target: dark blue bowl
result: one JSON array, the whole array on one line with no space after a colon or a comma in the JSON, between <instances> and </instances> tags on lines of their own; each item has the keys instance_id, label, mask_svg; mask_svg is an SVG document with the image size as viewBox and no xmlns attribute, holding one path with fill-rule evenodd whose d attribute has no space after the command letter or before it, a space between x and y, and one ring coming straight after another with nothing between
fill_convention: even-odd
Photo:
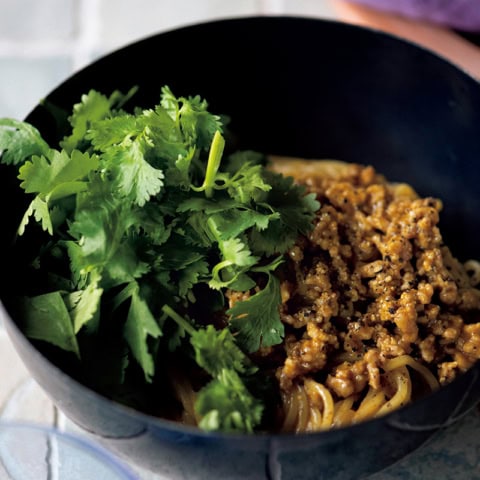
<instances>
[{"instance_id":1,"label":"dark blue bowl","mask_svg":"<svg viewBox=\"0 0 480 480\"><path fill-rule=\"evenodd\" d=\"M157 102L161 85L168 84L177 95L199 94L209 101L211 111L229 115L237 147L309 158L334 158L373 165L391 180L410 182L421 195L441 197L444 202L442 225L446 242L460 259L479 258L480 213L480 85L467 74L437 56L414 45L382 33L344 24L304 18L261 17L217 21L188 27L147 38L104 57L67 80L48 96L49 101L69 109L90 87L108 93L140 85L135 101L145 107ZM417 448L433 434L466 413L480 398L479 364L437 392L385 417L347 428L305 435L227 435L206 433L137 412L113 402L78 383L69 374L67 368L26 339L8 313L11 291L3 281L0 294L6 310L6 328L32 375L64 413L111 448L133 461L165 475L183 474L186 478L311 479L358 479L385 468ZM14 275L16 266L10 260L10 241L23 211L16 180L2 177L0 195L4 205L12 205L4 214L0 253L5 275ZM59 137L54 121L40 105L28 117L51 142Z\"/></svg>"}]
</instances>

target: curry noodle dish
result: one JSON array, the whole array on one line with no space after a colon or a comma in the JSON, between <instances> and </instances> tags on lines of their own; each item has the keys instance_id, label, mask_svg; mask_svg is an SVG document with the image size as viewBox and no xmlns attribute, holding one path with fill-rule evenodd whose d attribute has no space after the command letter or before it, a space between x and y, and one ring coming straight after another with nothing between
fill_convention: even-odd
<instances>
[{"instance_id":1,"label":"curry noodle dish","mask_svg":"<svg viewBox=\"0 0 480 480\"><path fill-rule=\"evenodd\" d=\"M307 432L341 427L381 416L439 388L470 368L480 357L480 264L474 260L461 263L444 243L439 227L441 199L420 197L410 185L391 182L371 166L332 161L275 157L248 150L234 152L226 143L224 117L207 112L208 103L200 97L175 96L168 86L162 87L159 102L153 109L122 110L137 89L105 95L92 89L73 108L71 116L62 116L67 135L51 147L32 124L0 118L0 162L4 168L18 168L17 177L31 204L20 218L11 255L17 272L4 295L23 332L62 369L101 394L146 413L210 431L239 432Z\"/></svg>"},{"instance_id":2,"label":"curry noodle dish","mask_svg":"<svg viewBox=\"0 0 480 480\"><path fill-rule=\"evenodd\" d=\"M278 383L280 400L272 429L285 432L307 432L346 426L386 414L453 380L458 373L464 372L480 358L480 263L472 259L462 265L443 242L438 226L442 202L435 198L420 198L410 185L390 183L372 167L335 161L270 157L270 169L294 179L316 195L320 203L313 229L307 237L302 236L287 255L288 261L279 274L281 278L281 319L286 328L284 343L258 350L254 355L255 362L266 375L272 372ZM173 387L184 408L183 421L195 423L195 393L189 381L176 374ZM238 301L248 299L250 293L229 291L227 295L230 308Z\"/></svg>"},{"instance_id":3,"label":"curry noodle dish","mask_svg":"<svg viewBox=\"0 0 480 480\"><path fill-rule=\"evenodd\" d=\"M475 260L461 264L443 243L438 226L441 201L434 198L420 198L408 184L391 184L371 167L332 161L305 161L294 159L274 158L271 168L295 179L316 194L321 206L316 216L315 225L308 237L302 237L288 253L288 265L282 272L281 291L282 295L281 318L287 328L284 344L257 353L264 365L275 366L282 402L279 414L279 428L284 431L311 431L343 426L385 414L410 402L413 398L449 382L460 372L467 370L480 356L480 291L477 287L480 281L480 266ZM231 294L230 303L235 303L237 297Z\"/></svg>"}]
</instances>

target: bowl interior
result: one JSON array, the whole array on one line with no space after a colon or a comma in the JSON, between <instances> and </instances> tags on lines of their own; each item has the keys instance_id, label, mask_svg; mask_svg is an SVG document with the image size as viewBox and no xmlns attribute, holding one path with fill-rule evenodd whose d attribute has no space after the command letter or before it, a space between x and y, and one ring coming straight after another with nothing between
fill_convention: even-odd
<instances>
[{"instance_id":1,"label":"bowl interior","mask_svg":"<svg viewBox=\"0 0 480 480\"><path fill-rule=\"evenodd\" d=\"M480 123L480 95L478 83L466 74L429 52L385 34L338 23L309 19L279 17L240 19L191 26L146 39L105 57L66 81L48 96L49 101L68 109L91 87L109 94L114 89L126 91L136 84L140 90L132 101L147 108L157 102L161 85L169 85L176 95L200 95L209 101L211 111L228 115L237 148L250 148L265 152L311 158L332 158L373 165L392 180L409 182L423 195L437 196L445 200L444 223L448 243L457 247L459 256L476 256L476 237L480 229L471 220L479 212L480 198L477 191L479 173L480 139L477 128ZM56 138L55 124L40 107L27 117L50 138ZM225 50L215 47L220 41L226 46ZM190 46L186 53L181 44Z\"/></svg>"}]
</instances>

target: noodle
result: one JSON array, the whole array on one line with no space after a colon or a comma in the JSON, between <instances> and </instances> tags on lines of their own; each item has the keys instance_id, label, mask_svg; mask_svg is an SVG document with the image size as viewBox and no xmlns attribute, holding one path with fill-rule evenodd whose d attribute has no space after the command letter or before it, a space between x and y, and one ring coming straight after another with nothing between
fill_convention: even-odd
<instances>
[{"instance_id":1,"label":"noodle","mask_svg":"<svg viewBox=\"0 0 480 480\"><path fill-rule=\"evenodd\" d=\"M286 432L290 431L301 432L321 430L348 425L384 415L411 402L412 384L407 365L421 374L432 391L438 388L438 382L428 369L424 367L407 354L388 361L385 365L385 387L377 389L370 387L356 409L354 405L358 399L358 395L352 395L345 399L334 401L331 392L324 385L309 378L305 379L303 386L297 384L291 395L284 395L284 409L286 416L281 430ZM394 392L389 395L388 391L393 388Z\"/></svg>"},{"instance_id":2,"label":"noodle","mask_svg":"<svg viewBox=\"0 0 480 480\"><path fill-rule=\"evenodd\" d=\"M393 397L389 401L382 405L380 409L377 412L375 416L380 416L386 414L407 404L411 398L411 382L409 374L405 366L403 366L395 369L390 372L391 381L395 382L397 389Z\"/></svg>"},{"instance_id":3,"label":"noodle","mask_svg":"<svg viewBox=\"0 0 480 480\"><path fill-rule=\"evenodd\" d=\"M431 390L432 391L436 391L439 387L439 382L431 372L424 366L410 356L406 355L404 355L391 359L386 362L384 366L384 370L388 372L395 370L403 366L408 366L415 370L420 374Z\"/></svg>"},{"instance_id":4,"label":"noodle","mask_svg":"<svg viewBox=\"0 0 480 480\"><path fill-rule=\"evenodd\" d=\"M478 360L480 339L476 334L480 328L464 325L463 314L470 310L478 319L480 308L480 292L474 288L480 281L480 263L471 260L462 265L442 243L437 225L441 202L435 199L421 199L408 184L390 184L371 168L334 161L317 162L274 158L271 169L293 177L317 195L322 206L314 232L298 248L308 250L308 263L296 260L304 256L292 251L292 285L287 275L281 291L287 300L281 319L293 330L286 343L286 362L276 371L281 390L298 389L301 382L310 400L310 430L314 424L319 430L356 423L386 414L412 401L413 387L411 373L415 372L423 384L423 391L433 391ZM313 381L311 375L327 374L325 383ZM296 422L294 431L304 431L304 422ZM293 332L303 329L303 336ZM323 415L321 424L317 410Z\"/></svg>"},{"instance_id":5,"label":"noodle","mask_svg":"<svg viewBox=\"0 0 480 480\"><path fill-rule=\"evenodd\" d=\"M304 383L305 389L311 404L321 404L322 412L322 416L321 429L325 429L332 426L334 414L334 404L332 396L329 390L325 386L310 379L306 379Z\"/></svg>"},{"instance_id":6,"label":"noodle","mask_svg":"<svg viewBox=\"0 0 480 480\"><path fill-rule=\"evenodd\" d=\"M310 415L310 404L304 388L298 386L297 401L298 401L297 406L298 410L297 421L295 430L297 433L307 431L307 428Z\"/></svg>"},{"instance_id":7,"label":"noodle","mask_svg":"<svg viewBox=\"0 0 480 480\"><path fill-rule=\"evenodd\" d=\"M322 415L318 408L312 407L310 407L309 414L309 420L307 426L306 431L316 431L320 430L324 428L323 425Z\"/></svg>"},{"instance_id":8,"label":"noodle","mask_svg":"<svg viewBox=\"0 0 480 480\"><path fill-rule=\"evenodd\" d=\"M357 423L366 419L371 418L377 415L381 407L386 404L385 394L383 390L379 389L374 389L370 387L365 397L362 401L359 407L355 412L352 419L353 423Z\"/></svg>"},{"instance_id":9,"label":"noodle","mask_svg":"<svg viewBox=\"0 0 480 480\"><path fill-rule=\"evenodd\" d=\"M285 418L283 422L282 429L284 431L295 431L298 423L299 414L300 410L299 400L299 393L300 387L298 386L290 392L283 392L283 407L285 414Z\"/></svg>"},{"instance_id":10,"label":"noodle","mask_svg":"<svg viewBox=\"0 0 480 480\"><path fill-rule=\"evenodd\" d=\"M438 384L431 373L426 374L424 367L409 356L402 356L387 362L385 377L385 382L390 387L377 389L370 387L357 408L353 408L358 398L357 394L335 402L330 391L324 385L309 378L304 380L303 386L297 384L291 395L284 395L284 408L286 415L281 430L286 432L290 431L301 432L323 430L360 422L370 418L378 417L386 414L405 405L411 401L412 384L409 372L405 366L410 365L427 378L432 389L438 388ZM389 399L387 391L393 387L394 392Z\"/></svg>"},{"instance_id":11,"label":"noodle","mask_svg":"<svg viewBox=\"0 0 480 480\"><path fill-rule=\"evenodd\" d=\"M195 408L196 394L191 383L185 374L181 373L179 369L170 369L169 373L170 381L173 389L175 398L178 400L181 406L182 413L181 418L181 422L187 425L198 425L199 419L196 413Z\"/></svg>"},{"instance_id":12,"label":"noodle","mask_svg":"<svg viewBox=\"0 0 480 480\"><path fill-rule=\"evenodd\" d=\"M357 401L357 396L353 395L345 399L340 400L335 403L335 411L334 418L332 423L332 427L341 427L353 423L353 419L355 415L355 411L352 409L353 403Z\"/></svg>"},{"instance_id":13,"label":"noodle","mask_svg":"<svg viewBox=\"0 0 480 480\"><path fill-rule=\"evenodd\" d=\"M310 379L305 379L304 384L295 386L290 395L284 395L283 400L283 405L285 416L281 430L300 432L328 429L332 426L335 410L335 406L330 392L325 386Z\"/></svg>"}]
</instances>

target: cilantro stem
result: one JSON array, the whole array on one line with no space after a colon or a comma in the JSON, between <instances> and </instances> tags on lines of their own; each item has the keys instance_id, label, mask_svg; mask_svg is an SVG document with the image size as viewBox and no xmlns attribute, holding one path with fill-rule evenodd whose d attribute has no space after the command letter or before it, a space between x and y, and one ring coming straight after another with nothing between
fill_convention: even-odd
<instances>
[{"instance_id":1,"label":"cilantro stem","mask_svg":"<svg viewBox=\"0 0 480 480\"><path fill-rule=\"evenodd\" d=\"M204 181L201 187L190 187L196 192L204 191L207 198L212 198L215 184L216 175L221 162L221 160L225 144L225 141L219 130L216 130L211 143Z\"/></svg>"},{"instance_id":2,"label":"cilantro stem","mask_svg":"<svg viewBox=\"0 0 480 480\"><path fill-rule=\"evenodd\" d=\"M213 194L213 187L215 183L215 177L217 172L220 165L221 160L225 144L225 140L221 134L218 130L216 130L213 138L209 153L205 178L204 182L205 190L205 194L207 198L211 198Z\"/></svg>"},{"instance_id":3,"label":"cilantro stem","mask_svg":"<svg viewBox=\"0 0 480 480\"><path fill-rule=\"evenodd\" d=\"M223 281L220 275L222 269L229 267L234 264L229 260L225 260L215 265L215 266L212 270L212 278L210 286L215 285L217 289L219 289L227 286L236 279L238 275L236 275L228 281Z\"/></svg>"},{"instance_id":4,"label":"cilantro stem","mask_svg":"<svg viewBox=\"0 0 480 480\"><path fill-rule=\"evenodd\" d=\"M162 308L162 311L171 318L191 336L194 335L196 331L194 327L185 319L169 306L170 305L165 304Z\"/></svg>"}]
</instances>

